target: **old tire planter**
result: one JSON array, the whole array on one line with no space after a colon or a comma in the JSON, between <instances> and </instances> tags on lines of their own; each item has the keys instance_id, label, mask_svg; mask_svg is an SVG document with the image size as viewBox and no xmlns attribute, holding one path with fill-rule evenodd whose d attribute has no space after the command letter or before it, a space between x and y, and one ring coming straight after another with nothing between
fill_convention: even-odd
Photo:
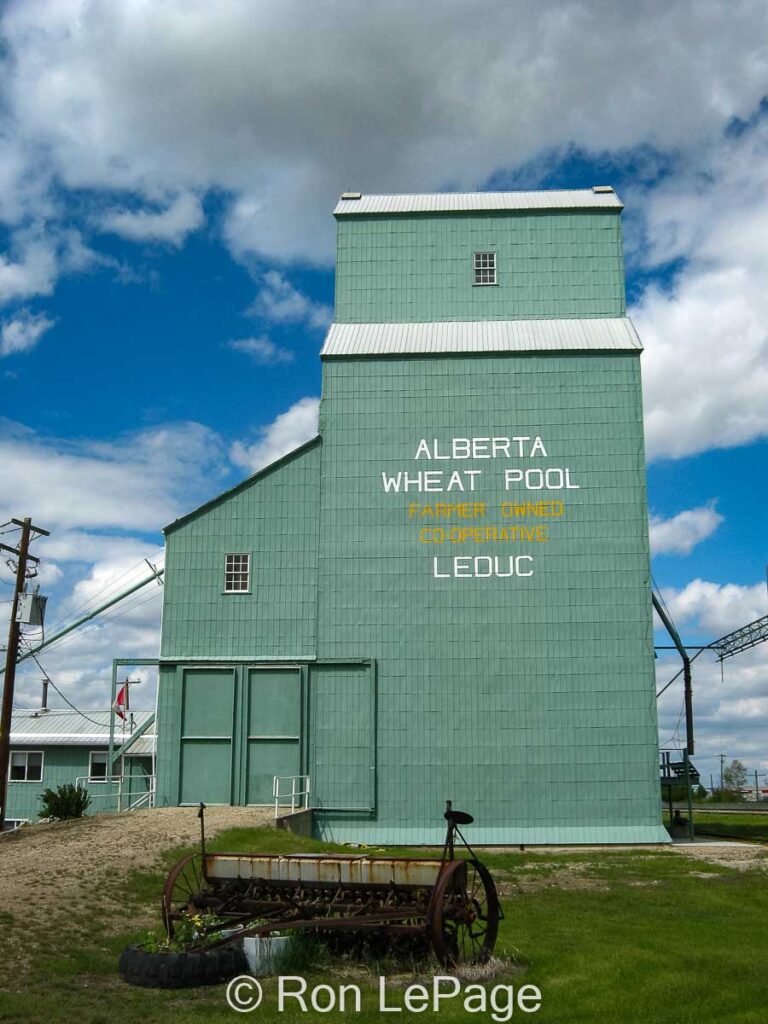
<instances>
[{"instance_id":1,"label":"old tire planter","mask_svg":"<svg viewBox=\"0 0 768 1024\"><path fill-rule=\"evenodd\" d=\"M230 945L205 951L156 953L144 951L139 945L128 945L120 956L119 971L121 978L129 984L142 987L172 989L210 985L230 980L240 974L248 973L248 964L240 945Z\"/></svg>"}]
</instances>

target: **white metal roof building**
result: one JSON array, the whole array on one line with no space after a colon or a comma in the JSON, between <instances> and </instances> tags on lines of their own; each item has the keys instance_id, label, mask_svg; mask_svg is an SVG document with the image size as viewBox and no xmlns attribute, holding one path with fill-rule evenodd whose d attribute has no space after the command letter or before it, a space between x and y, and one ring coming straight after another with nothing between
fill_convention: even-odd
<instances>
[{"instance_id":1,"label":"white metal roof building","mask_svg":"<svg viewBox=\"0 0 768 1024\"><path fill-rule=\"evenodd\" d=\"M445 213L491 211L523 211L609 208L620 210L624 206L611 186L594 186L588 189L525 191L367 195L357 192L344 192L333 211L335 216L381 214Z\"/></svg>"},{"instance_id":2,"label":"white metal roof building","mask_svg":"<svg viewBox=\"0 0 768 1024\"><path fill-rule=\"evenodd\" d=\"M333 323L330 328L321 351L321 357L347 356L489 352L528 352L642 350L642 345L632 322L628 317L614 318L427 322L411 323Z\"/></svg>"},{"instance_id":3,"label":"white metal roof building","mask_svg":"<svg viewBox=\"0 0 768 1024\"><path fill-rule=\"evenodd\" d=\"M152 711L131 712L124 732L118 719L114 735L115 775L109 778L110 711L88 711L80 713L69 709L24 709L14 711L11 724L7 822L12 826L38 820L43 810L42 794L46 790L71 785L88 788L91 801L88 813L125 810L133 806L152 806L154 781L155 730Z\"/></svg>"},{"instance_id":4,"label":"white metal roof building","mask_svg":"<svg viewBox=\"0 0 768 1024\"><path fill-rule=\"evenodd\" d=\"M58 747L109 746L110 711L88 711L81 714L67 709L31 710L14 710L12 717L10 744L14 746ZM154 745L154 731L139 737L127 752L125 756L147 756L152 754ZM151 711L134 711L133 715L134 731L141 728L152 716ZM118 721L115 731L114 746L118 747L132 735L128 729L123 733Z\"/></svg>"}]
</instances>

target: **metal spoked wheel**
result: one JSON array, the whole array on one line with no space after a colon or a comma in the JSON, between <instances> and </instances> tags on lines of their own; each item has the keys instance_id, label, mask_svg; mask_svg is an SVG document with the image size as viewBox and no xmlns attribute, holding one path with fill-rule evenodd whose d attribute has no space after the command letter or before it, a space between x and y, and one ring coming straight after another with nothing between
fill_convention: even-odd
<instances>
[{"instance_id":1,"label":"metal spoked wheel","mask_svg":"<svg viewBox=\"0 0 768 1024\"><path fill-rule=\"evenodd\" d=\"M461 963L481 963L487 961L493 953L497 936L500 911L496 887L488 870L476 859L446 862L434 891L429 920L429 931L432 947L439 961L446 966Z\"/></svg>"},{"instance_id":2,"label":"metal spoked wheel","mask_svg":"<svg viewBox=\"0 0 768 1024\"><path fill-rule=\"evenodd\" d=\"M163 921L169 938L173 938L176 924L183 916L185 912L193 911L199 907L205 884L203 869L203 857L199 854L190 854L175 865L167 877L163 892L162 903Z\"/></svg>"}]
</instances>

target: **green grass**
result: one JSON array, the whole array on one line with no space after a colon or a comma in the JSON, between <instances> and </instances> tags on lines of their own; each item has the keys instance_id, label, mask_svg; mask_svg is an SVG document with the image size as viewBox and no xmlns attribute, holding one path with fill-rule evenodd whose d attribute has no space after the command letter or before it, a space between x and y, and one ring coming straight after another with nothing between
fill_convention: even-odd
<instances>
[{"instance_id":1,"label":"green grass","mask_svg":"<svg viewBox=\"0 0 768 1024\"><path fill-rule=\"evenodd\" d=\"M745 805L745 810L737 812L721 811L709 808L717 807L708 803L707 810L702 810L698 804L694 803L693 810L693 818L696 836L703 839L721 836L728 838L732 836L758 842L768 843L768 811L749 812L749 805ZM664 814L664 822L668 825L669 815L665 809ZM687 819L687 809L683 807L680 812Z\"/></svg>"},{"instance_id":2,"label":"green grass","mask_svg":"<svg viewBox=\"0 0 768 1024\"><path fill-rule=\"evenodd\" d=\"M747 813L709 812L697 814L695 806L693 818L697 835L705 838L709 835L732 835L755 841L768 842L768 813Z\"/></svg>"},{"instance_id":3,"label":"green grass","mask_svg":"<svg viewBox=\"0 0 768 1024\"><path fill-rule=\"evenodd\" d=\"M746 871L714 865L667 850L613 850L564 853L517 852L481 854L499 883L505 913L496 950L504 961L499 975L487 984L536 984L543 993L543 1007L537 1014L515 1014L511 1019L566 1024L764 1024L768 1002L768 972L765 968L765 934L768 917L768 861ZM88 903L30 931L21 913L0 920L3 947L25 952L26 964L15 968L0 996L0 1021L30 1024L158 1024L239 1020L224 1002L224 986L178 992L134 989L120 982L115 965L121 949L157 920L163 871L106 878L102 892L89 898ZM363 1024L409 1024L413 1021L488 1022L490 1014L467 1014L460 1005L448 1004L439 1015L402 1013L379 1015L373 985L377 965L339 965L327 959L306 974L310 983L360 983L366 992L362 1014L304 1014L295 1008L276 1014L274 980L265 981L265 1003L250 1019L265 1021L359 1021ZM274 853L341 849L269 829L229 831L209 844L209 849ZM185 850L167 851L165 868Z\"/></svg>"}]
</instances>

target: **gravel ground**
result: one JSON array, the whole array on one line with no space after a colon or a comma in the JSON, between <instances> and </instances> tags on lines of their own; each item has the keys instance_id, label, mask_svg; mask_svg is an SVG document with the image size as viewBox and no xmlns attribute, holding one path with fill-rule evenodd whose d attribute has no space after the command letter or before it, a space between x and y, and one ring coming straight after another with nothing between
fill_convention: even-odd
<instances>
[{"instance_id":1,"label":"gravel ground","mask_svg":"<svg viewBox=\"0 0 768 1024\"><path fill-rule=\"evenodd\" d=\"M196 807L181 808L157 808L117 814L92 816L76 821L24 828L0 838L0 912L38 922L49 920L66 907L86 907L89 901L103 897L105 875L115 879L131 868L151 868L165 849L194 843L200 838ZM274 820L271 808L211 807L205 810L206 836L213 836L224 828L265 826Z\"/></svg>"},{"instance_id":2,"label":"gravel ground","mask_svg":"<svg viewBox=\"0 0 768 1024\"><path fill-rule=\"evenodd\" d=\"M738 870L748 870L760 868L768 871L768 847L762 845L733 842L720 842L715 841L676 845L672 848L683 855L714 864Z\"/></svg>"}]
</instances>

